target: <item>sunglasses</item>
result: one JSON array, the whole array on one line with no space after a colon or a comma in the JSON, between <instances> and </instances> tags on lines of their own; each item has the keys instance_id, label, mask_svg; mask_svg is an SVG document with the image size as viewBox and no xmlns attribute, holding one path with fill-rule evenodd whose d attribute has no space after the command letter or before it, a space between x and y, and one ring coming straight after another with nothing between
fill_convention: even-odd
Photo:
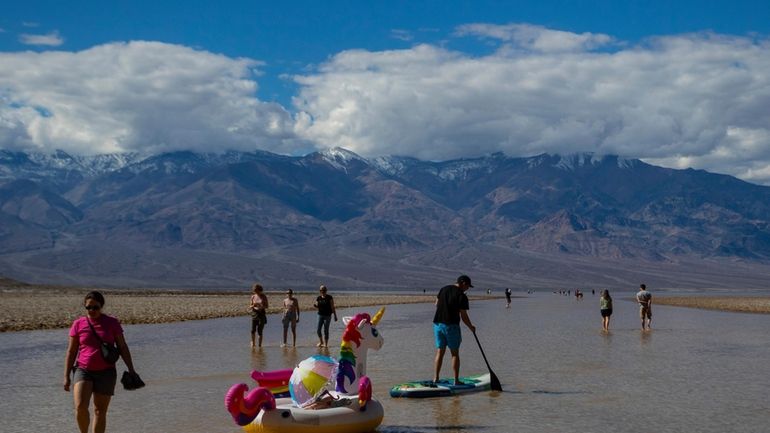
<instances>
[{"instance_id":1,"label":"sunglasses","mask_svg":"<svg viewBox=\"0 0 770 433\"><path fill-rule=\"evenodd\" d=\"M102 309L101 308L101 306L97 305L92 305L90 306L85 306L85 309L90 311L94 311Z\"/></svg>"}]
</instances>

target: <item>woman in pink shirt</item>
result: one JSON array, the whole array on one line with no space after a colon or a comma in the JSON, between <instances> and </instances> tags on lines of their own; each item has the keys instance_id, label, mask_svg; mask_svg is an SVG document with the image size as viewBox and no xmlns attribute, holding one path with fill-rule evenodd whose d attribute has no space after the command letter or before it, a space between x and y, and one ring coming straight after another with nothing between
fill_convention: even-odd
<instances>
[{"instance_id":1,"label":"woman in pink shirt","mask_svg":"<svg viewBox=\"0 0 770 433\"><path fill-rule=\"evenodd\" d=\"M76 420L81 433L87 433L91 422L89 407L91 398L93 395L94 412L93 433L104 433L106 428L106 415L111 398L114 393L117 376L115 364L107 362L101 354L101 341L110 344L117 343L122 358L130 373L135 373L130 352L125 340L120 321L101 312L105 302L103 295L96 290L85 295L84 304L87 314L74 320L70 330L68 346L65 359L63 389L69 392L72 383ZM74 371L73 380L69 375Z\"/></svg>"}]
</instances>

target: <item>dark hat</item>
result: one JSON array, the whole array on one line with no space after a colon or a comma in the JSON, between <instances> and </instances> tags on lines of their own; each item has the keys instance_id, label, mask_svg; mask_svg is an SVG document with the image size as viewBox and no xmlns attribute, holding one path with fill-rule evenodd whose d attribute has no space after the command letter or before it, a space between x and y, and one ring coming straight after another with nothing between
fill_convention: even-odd
<instances>
[{"instance_id":1,"label":"dark hat","mask_svg":"<svg viewBox=\"0 0 770 433\"><path fill-rule=\"evenodd\" d=\"M474 287L471 282L471 280L469 276L465 275L462 275L457 278L457 283L468 283L466 284L470 287Z\"/></svg>"}]
</instances>

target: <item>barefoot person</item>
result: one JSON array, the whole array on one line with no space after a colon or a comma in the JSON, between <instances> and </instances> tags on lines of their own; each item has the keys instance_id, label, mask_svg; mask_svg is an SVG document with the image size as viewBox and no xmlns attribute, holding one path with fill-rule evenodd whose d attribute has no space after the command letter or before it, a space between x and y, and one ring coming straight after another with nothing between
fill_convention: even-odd
<instances>
[{"instance_id":1,"label":"barefoot person","mask_svg":"<svg viewBox=\"0 0 770 433\"><path fill-rule=\"evenodd\" d=\"M262 348L263 338L263 330L267 320L266 313L268 306L268 301L263 288L260 284L254 284L252 288L252 295L250 300L251 326L251 347L255 348L255 334L258 334L258 346Z\"/></svg>"},{"instance_id":2,"label":"barefoot person","mask_svg":"<svg viewBox=\"0 0 770 433\"><path fill-rule=\"evenodd\" d=\"M296 325L299 320L300 311L297 299L293 297L293 290L289 288L286 292L286 297L283 301L283 316L282 320L283 326L283 340L282 347L287 346L287 334L290 326L293 339L293 346L296 347Z\"/></svg>"},{"instance_id":3,"label":"barefoot person","mask_svg":"<svg viewBox=\"0 0 770 433\"><path fill-rule=\"evenodd\" d=\"M612 315L613 306L611 297L608 290L604 289L601 293L600 300L600 311L602 319L603 327L603 331L609 331L610 316Z\"/></svg>"},{"instance_id":4,"label":"barefoot person","mask_svg":"<svg viewBox=\"0 0 770 433\"><path fill-rule=\"evenodd\" d=\"M512 293L510 288L506 288L505 290L506 304L506 308L510 308L511 302L511 297Z\"/></svg>"},{"instance_id":5,"label":"barefoot person","mask_svg":"<svg viewBox=\"0 0 770 433\"><path fill-rule=\"evenodd\" d=\"M74 320L70 329L67 352L65 358L63 388L69 393L72 383L76 420L80 433L87 433L90 425L93 433L104 433L106 429L106 415L116 383L117 375L115 364L107 361L102 354L101 349L102 342L110 344L117 343L121 356L130 373L135 373L130 352L125 340L120 321L101 312L106 300L99 291L92 291L85 296L84 305L87 315ZM92 420L89 407L93 396L94 415ZM74 371L74 378L70 380L70 373Z\"/></svg>"},{"instance_id":6,"label":"barefoot person","mask_svg":"<svg viewBox=\"0 0 770 433\"><path fill-rule=\"evenodd\" d=\"M329 329L332 317L333 315L335 323L338 320L333 297L327 293L328 289L325 285L321 285L319 289L320 294L315 301L314 306L318 311L317 335L319 339L318 347L328 347L329 335Z\"/></svg>"},{"instance_id":7,"label":"barefoot person","mask_svg":"<svg viewBox=\"0 0 770 433\"><path fill-rule=\"evenodd\" d=\"M641 326L642 330L651 330L651 323L652 313L651 309L652 301L652 297L651 293L646 290L646 285L641 283L640 287L640 291L636 294L636 298L640 306L640 310Z\"/></svg>"},{"instance_id":8,"label":"barefoot person","mask_svg":"<svg viewBox=\"0 0 770 433\"><path fill-rule=\"evenodd\" d=\"M465 292L472 287L471 280L467 275L461 275L453 285L447 285L440 290L435 303L436 307L433 324L435 343L437 349L434 362L434 382L438 382L445 352L447 347L450 349L455 384L460 384L459 373L460 364L459 349L462 340L460 326L460 320L474 333L475 327L468 316L469 302Z\"/></svg>"}]
</instances>

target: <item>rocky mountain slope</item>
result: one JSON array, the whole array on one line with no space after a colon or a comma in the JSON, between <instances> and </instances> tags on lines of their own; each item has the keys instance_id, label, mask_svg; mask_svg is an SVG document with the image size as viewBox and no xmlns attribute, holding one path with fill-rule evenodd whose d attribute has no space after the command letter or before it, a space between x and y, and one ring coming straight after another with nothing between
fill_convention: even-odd
<instances>
[{"instance_id":1,"label":"rocky mountain slope","mask_svg":"<svg viewBox=\"0 0 770 433\"><path fill-rule=\"evenodd\" d=\"M366 159L338 147L297 158L263 152L208 154L181 152L147 156L135 154L72 156L60 151L52 155L0 151L0 273L36 283L65 278L70 282L145 285L228 285L256 279L299 285L306 279L333 278L350 287L395 284L387 279L388 270L399 270L411 276L403 285L417 284L456 269L483 269L503 283L519 271L508 269L530 259L545 263L620 261L622 267L641 262L669 266L684 262L728 264L739 260L760 270L770 259L770 188L699 170L672 170L614 156L583 154L512 158L499 153L480 158L433 162L394 156ZM575 277L569 273L542 285L565 283ZM366 275L356 276L352 269L370 269ZM474 259L462 251L478 251Z\"/></svg>"}]
</instances>

